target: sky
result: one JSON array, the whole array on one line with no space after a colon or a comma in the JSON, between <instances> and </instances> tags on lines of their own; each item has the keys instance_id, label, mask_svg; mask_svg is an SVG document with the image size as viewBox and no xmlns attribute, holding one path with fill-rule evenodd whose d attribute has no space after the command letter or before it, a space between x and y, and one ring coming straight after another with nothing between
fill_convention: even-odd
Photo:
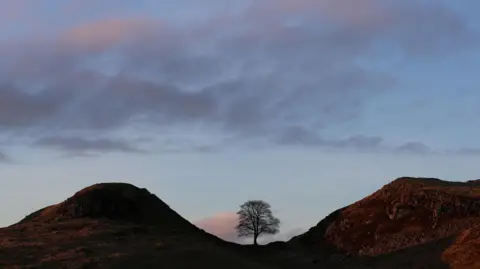
<instances>
[{"instance_id":1,"label":"sky","mask_svg":"<svg viewBox=\"0 0 480 269\"><path fill-rule=\"evenodd\" d=\"M479 1L415 0L189 0L165 1L141 0L2 0L0 4L0 176L0 227L13 224L34 210L63 201L82 188L98 182L127 182L149 189L189 221L227 240L237 241L234 228L239 205L249 199L263 199L271 204L274 214L282 220L281 234L264 240L285 240L312 227L330 212L365 197L397 177L406 176L426 176L458 181L477 179L480 175L476 168L480 159L480 115L477 72L480 68L480 20L476 13L480 6Z\"/></svg>"}]
</instances>

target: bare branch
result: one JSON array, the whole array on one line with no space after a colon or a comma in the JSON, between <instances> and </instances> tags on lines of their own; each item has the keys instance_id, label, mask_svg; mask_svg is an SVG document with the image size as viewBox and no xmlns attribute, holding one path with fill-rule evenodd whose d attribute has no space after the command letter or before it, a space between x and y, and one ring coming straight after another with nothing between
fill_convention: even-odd
<instances>
[{"instance_id":1,"label":"bare branch","mask_svg":"<svg viewBox=\"0 0 480 269\"><path fill-rule=\"evenodd\" d=\"M253 236L255 246L257 243L257 238L264 234L275 234L279 232L280 223L279 219L274 217L269 204L263 201L259 200L252 200L246 202L240 206L241 209L236 213L239 217L239 223L237 226L238 236L242 237L246 237Z\"/></svg>"}]
</instances>

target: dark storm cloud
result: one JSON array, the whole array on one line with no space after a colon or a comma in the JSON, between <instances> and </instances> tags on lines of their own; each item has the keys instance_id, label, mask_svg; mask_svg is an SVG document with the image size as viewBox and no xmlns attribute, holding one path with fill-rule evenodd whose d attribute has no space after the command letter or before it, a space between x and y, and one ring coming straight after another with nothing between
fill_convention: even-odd
<instances>
[{"instance_id":1,"label":"dark storm cloud","mask_svg":"<svg viewBox=\"0 0 480 269\"><path fill-rule=\"evenodd\" d=\"M413 59L443 55L473 43L475 39L459 16L439 4L418 4L412 1L399 2L366 0L358 1L263 0L253 4L243 15L218 17L197 25L178 27L160 21L116 19L86 23L51 38L14 41L0 46L0 83L0 132L22 131L56 133L78 131L111 132L128 127L134 123L155 127L197 125L202 128L243 138L266 138L282 144L298 144L361 149L382 147L382 137L353 136L343 139L323 139L321 133L323 129L355 119L360 116L363 108L371 99L382 93L396 88L399 84L394 75L363 68L359 61L365 58L378 59L385 56L375 54L374 49L378 42L392 45L392 51ZM58 138L40 139L37 144L68 150L85 149L135 151L135 146L106 140L90 140L83 138ZM415 150L415 145L406 145L403 150Z\"/></svg>"}]
</instances>

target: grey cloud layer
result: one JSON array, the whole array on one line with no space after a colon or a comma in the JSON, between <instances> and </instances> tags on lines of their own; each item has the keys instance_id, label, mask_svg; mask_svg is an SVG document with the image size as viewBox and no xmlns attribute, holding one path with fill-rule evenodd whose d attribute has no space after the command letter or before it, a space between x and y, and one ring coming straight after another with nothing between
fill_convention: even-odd
<instances>
[{"instance_id":1,"label":"grey cloud layer","mask_svg":"<svg viewBox=\"0 0 480 269\"><path fill-rule=\"evenodd\" d=\"M0 151L0 163L8 162L10 160L6 154Z\"/></svg>"},{"instance_id":2,"label":"grey cloud layer","mask_svg":"<svg viewBox=\"0 0 480 269\"><path fill-rule=\"evenodd\" d=\"M104 138L100 139L87 139L76 137L46 137L40 139L36 141L36 145L41 146L48 146L55 147L68 152L80 153L92 151L101 152L117 151L135 153L145 152L131 145L126 141L107 139Z\"/></svg>"},{"instance_id":3,"label":"grey cloud layer","mask_svg":"<svg viewBox=\"0 0 480 269\"><path fill-rule=\"evenodd\" d=\"M0 133L33 131L54 138L46 139L32 137L36 144L67 150L97 149L101 151L115 150L134 151L135 147L110 140L88 140L80 137L60 136L65 132L112 132L136 124L152 126L156 128L198 124L201 128L242 138L262 138L282 144L302 144L343 148L377 148L383 140L377 137L355 136L345 139L322 139L322 129L357 118L370 98L399 85L394 76L363 68L357 61L367 57L383 57L372 53L376 42L391 42L393 50L409 57L421 57L435 53L446 53L453 48L470 45L475 39L457 15L440 5L415 4L411 0L398 5L372 0L362 3L375 8L348 15L352 1L315 1L303 0L292 6L293 2L263 0L251 6L246 13L239 16L214 18L202 24L182 28L156 21L116 20L87 24L47 40L33 40L7 44L0 48L0 55L4 60L0 67ZM318 2L331 7L336 17L319 16ZM411 144L398 149L404 151L423 150L417 145ZM286 23L297 17L299 22Z\"/></svg>"}]
</instances>

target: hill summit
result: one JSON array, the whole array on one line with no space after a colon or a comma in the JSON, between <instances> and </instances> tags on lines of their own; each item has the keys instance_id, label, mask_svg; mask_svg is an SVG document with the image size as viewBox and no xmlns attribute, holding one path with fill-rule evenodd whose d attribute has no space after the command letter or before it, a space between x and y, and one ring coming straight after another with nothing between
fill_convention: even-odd
<instances>
[{"instance_id":1,"label":"hill summit","mask_svg":"<svg viewBox=\"0 0 480 269\"><path fill-rule=\"evenodd\" d=\"M67 220L87 218L92 219L105 219L130 222L140 224L148 224L178 226L194 226L184 219L156 196L152 194L146 189L137 187L127 183L99 183L80 190L71 197L61 203L44 208L31 214L21 221L21 223L30 222L62 221Z\"/></svg>"},{"instance_id":2,"label":"hill summit","mask_svg":"<svg viewBox=\"0 0 480 269\"><path fill-rule=\"evenodd\" d=\"M383 187L369 196L346 207L336 211L323 220L304 234L292 239L291 243L322 249L327 247L352 256L376 256L389 253L443 239L451 238L468 229L476 227L480 222L480 181L453 182L432 178L420 178L404 177L397 179Z\"/></svg>"},{"instance_id":3,"label":"hill summit","mask_svg":"<svg viewBox=\"0 0 480 269\"><path fill-rule=\"evenodd\" d=\"M239 268L268 269L272 268L256 261L242 251L238 251L237 245L227 243L201 230L183 218L156 196L145 189L126 183L99 183L83 189L61 203L38 210L12 226L0 229L0 268L10 269L19 268L107 268L112 269L135 268Z\"/></svg>"}]
</instances>

